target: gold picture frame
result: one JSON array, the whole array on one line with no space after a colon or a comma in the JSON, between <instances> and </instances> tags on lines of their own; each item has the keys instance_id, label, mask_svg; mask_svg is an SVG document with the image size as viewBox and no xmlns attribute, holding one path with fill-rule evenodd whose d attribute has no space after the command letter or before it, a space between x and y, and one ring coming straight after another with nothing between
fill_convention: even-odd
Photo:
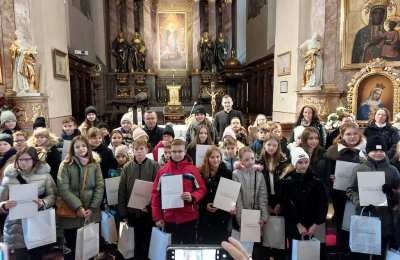
<instances>
[{"instance_id":1,"label":"gold picture frame","mask_svg":"<svg viewBox=\"0 0 400 260\"><path fill-rule=\"evenodd\" d=\"M341 69L346 70L358 69L363 67L372 60L378 58L389 60L394 60L386 62L390 66L400 66L400 51L395 58L387 58L386 52L381 49L372 54L367 50L370 42L366 42L364 35L369 35L371 15L375 9L382 9L383 14L380 20L383 29L381 33L388 33L388 22L392 19L397 19L396 10L400 12L400 0L393 0L396 5L383 7L382 6L383 1L363 0L340 0L340 39ZM398 24L394 31L399 32L400 28ZM379 45L374 43L371 45Z\"/></svg>"},{"instance_id":2,"label":"gold picture frame","mask_svg":"<svg viewBox=\"0 0 400 260\"><path fill-rule=\"evenodd\" d=\"M356 117L360 121L368 121L371 117L372 112L376 111L377 108L384 107L388 108L393 118L396 113L400 112L400 70L394 68L388 65L386 61L382 59L375 59L355 74L348 84L347 97L347 107ZM366 105L369 98L371 97L374 90L381 88L379 96L376 100L375 104L379 104L372 107L369 105L368 109L370 114L362 117L361 119L359 113L366 113L361 107Z\"/></svg>"},{"instance_id":3,"label":"gold picture frame","mask_svg":"<svg viewBox=\"0 0 400 260\"><path fill-rule=\"evenodd\" d=\"M68 62L68 55L64 52L57 49L53 49L52 53L53 59L53 74L56 79L58 79L68 81L68 73L69 69Z\"/></svg>"},{"instance_id":4,"label":"gold picture frame","mask_svg":"<svg viewBox=\"0 0 400 260\"><path fill-rule=\"evenodd\" d=\"M288 51L277 55L277 75L279 76L290 75L291 73L291 51Z\"/></svg>"}]
</instances>

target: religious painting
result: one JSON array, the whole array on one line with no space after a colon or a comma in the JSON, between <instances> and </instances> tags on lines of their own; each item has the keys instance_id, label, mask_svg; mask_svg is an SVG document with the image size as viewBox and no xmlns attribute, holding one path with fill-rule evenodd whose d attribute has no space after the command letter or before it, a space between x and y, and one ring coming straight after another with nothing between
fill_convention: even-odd
<instances>
[{"instance_id":1,"label":"religious painting","mask_svg":"<svg viewBox=\"0 0 400 260\"><path fill-rule=\"evenodd\" d=\"M400 65L400 39L399 35L400 27L400 0L341 0L341 64L343 69L350 69L359 68L363 66L367 63L377 58L381 58L389 62L389 65L396 66Z\"/></svg>"},{"instance_id":2,"label":"religious painting","mask_svg":"<svg viewBox=\"0 0 400 260\"><path fill-rule=\"evenodd\" d=\"M157 17L158 25L159 58L159 62L160 70L187 70L187 58L186 29L186 13L182 12L159 12Z\"/></svg>"},{"instance_id":3,"label":"religious painting","mask_svg":"<svg viewBox=\"0 0 400 260\"><path fill-rule=\"evenodd\" d=\"M291 74L291 52L289 51L281 54L277 55L277 72L278 76L289 75Z\"/></svg>"},{"instance_id":4,"label":"religious painting","mask_svg":"<svg viewBox=\"0 0 400 260\"><path fill-rule=\"evenodd\" d=\"M68 62L66 53L56 49L53 49L53 73L55 78L64 80L68 80Z\"/></svg>"},{"instance_id":5,"label":"religious painting","mask_svg":"<svg viewBox=\"0 0 400 260\"><path fill-rule=\"evenodd\" d=\"M393 107L393 87L392 83L390 79L382 75L373 75L364 79L360 84L358 89L357 120L369 120L373 115L377 109L384 107L388 109L392 115Z\"/></svg>"}]
</instances>

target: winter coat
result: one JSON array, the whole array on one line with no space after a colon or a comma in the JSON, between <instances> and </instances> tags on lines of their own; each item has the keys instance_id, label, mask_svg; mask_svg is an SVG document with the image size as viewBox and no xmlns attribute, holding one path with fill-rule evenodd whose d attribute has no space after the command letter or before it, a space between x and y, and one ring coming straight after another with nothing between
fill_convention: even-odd
<instances>
[{"instance_id":1,"label":"winter coat","mask_svg":"<svg viewBox=\"0 0 400 260\"><path fill-rule=\"evenodd\" d=\"M39 153L39 158L45 162L49 165L51 169L50 173L53 178L53 179L56 183L57 177L57 175L60 163L61 163L61 154L57 148L56 144L55 146L54 144L47 152L43 152L42 155Z\"/></svg>"},{"instance_id":2,"label":"winter coat","mask_svg":"<svg viewBox=\"0 0 400 260\"><path fill-rule=\"evenodd\" d=\"M164 148L164 144L163 141L160 141L154 148L152 154L153 152L153 158L157 163L159 160L158 156L159 158L158 149L160 148Z\"/></svg>"},{"instance_id":3,"label":"winter coat","mask_svg":"<svg viewBox=\"0 0 400 260\"><path fill-rule=\"evenodd\" d=\"M116 169L118 168L118 164L114 156L112 151L103 144L100 144L99 146L92 150L95 152L99 155L101 160L100 163L103 179L109 178L108 177L108 173L110 169Z\"/></svg>"},{"instance_id":4,"label":"winter coat","mask_svg":"<svg viewBox=\"0 0 400 260\"><path fill-rule=\"evenodd\" d=\"M3 202L9 199L9 186L21 184L17 177L19 175L29 184L34 183L38 183L38 197L43 200L44 206L41 210L53 207L55 203L57 190L56 184L50 174L50 168L48 164L44 163L37 166L32 173L25 173L15 169L13 164L8 165L4 172L4 176L0 188L0 197L2 202ZM21 220L11 220L7 217L4 228L4 242L12 249L26 248L23 236L22 225Z\"/></svg>"},{"instance_id":5,"label":"winter coat","mask_svg":"<svg viewBox=\"0 0 400 260\"><path fill-rule=\"evenodd\" d=\"M267 208L268 204L268 194L263 174L253 169L243 169L239 170L234 170L232 180L242 183L241 184L240 192L237 200L236 209L236 219L239 226L241 222L241 213L243 209L251 209L260 210L261 214L261 219L267 222L268 214Z\"/></svg>"},{"instance_id":6,"label":"winter coat","mask_svg":"<svg viewBox=\"0 0 400 260\"><path fill-rule=\"evenodd\" d=\"M186 133L186 140L187 144L190 144L193 140L195 138L197 127L201 124L205 124L207 127L212 139L212 141L214 144L218 144L219 139L218 137L218 133L214 125L206 118L205 121L201 122L201 123L195 120L193 120L190 124Z\"/></svg>"},{"instance_id":7,"label":"winter coat","mask_svg":"<svg viewBox=\"0 0 400 260\"><path fill-rule=\"evenodd\" d=\"M68 164L64 161L62 162L58 173L57 184L59 191L59 195L64 201L69 208L75 211L81 207L92 210L92 214L91 222L100 222L100 206L103 200L104 188L104 181L102 175L100 164L97 162L92 162L83 167L79 161L80 160L74 157L72 163ZM79 228L83 226L85 221L83 218L75 217L77 218L60 218L60 225L64 228L70 229L73 228ZM87 180L84 192L81 195L82 184L84 176L85 168L87 169Z\"/></svg>"},{"instance_id":8,"label":"winter coat","mask_svg":"<svg viewBox=\"0 0 400 260\"><path fill-rule=\"evenodd\" d=\"M206 179L204 179L205 184L208 192L202 200L201 199L200 206L199 231L206 232L211 229L215 229L222 230L226 232L230 227L232 217L230 213L224 211L219 209L214 213L207 211L207 204L213 203L216 193L219 182L221 177L232 180L232 172L226 168L225 164L221 163L216 174L214 176L210 176Z\"/></svg>"},{"instance_id":9,"label":"winter coat","mask_svg":"<svg viewBox=\"0 0 400 260\"><path fill-rule=\"evenodd\" d=\"M325 188L327 192L330 185L330 176L328 175L326 163L325 152L326 152L324 148L320 146L313 152L313 156L311 156L310 165L309 167L312 173L315 174L318 179L324 183Z\"/></svg>"},{"instance_id":10,"label":"winter coat","mask_svg":"<svg viewBox=\"0 0 400 260\"><path fill-rule=\"evenodd\" d=\"M207 190L198 169L190 162L185 159L179 162L171 160L163 167L158 172L153 186L152 195L152 204L151 202L153 220L156 222L160 220L171 223L180 224L198 219L198 205L203 197L207 194ZM190 192L192 196L192 202L184 202L184 208L167 209L161 210L161 183L162 179L168 176L172 176L173 175L182 175L183 179L183 192Z\"/></svg>"},{"instance_id":11,"label":"winter coat","mask_svg":"<svg viewBox=\"0 0 400 260\"><path fill-rule=\"evenodd\" d=\"M74 128L74 133L71 135L67 135L63 129L61 135L58 139L58 141L57 148L62 150L64 142L64 140L71 141L75 137L81 135L80 131L77 127L75 130Z\"/></svg>"},{"instance_id":12,"label":"winter coat","mask_svg":"<svg viewBox=\"0 0 400 260\"><path fill-rule=\"evenodd\" d=\"M145 181L154 182L156 176L159 169L157 162L146 158L141 164L137 163L135 159L127 163L123 168L121 172L121 177L118 190L118 209L119 213L122 218L129 217L135 218L136 217L142 217L148 215L141 210L127 207L133 188L134 184L137 179ZM150 204L148 208L150 209ZM148 217L151 218L151 216Z\"/></svg>"},{"instance_id":13,"label":"winter coat","mask_svg":"<svg viewBox=\"0 0 400 260\"><path fill-rule=\"evenodd\" d=\"M232 118L237 117L240 119L242 125L244 125L245 121L244 122L244 117L241 111L235 110L231 110L229 113L222 111L217 112L214 117L214 124L217 131L219 135L219 139L222 140L222 138L225 128L230 125L230 122Z\"/></svg>"},{"instance_id":14,"label":"winter coat","mask_svg":"<svg viewBox=\"0 0 400 260\"><path fill-rule=\"evenodd\" d=\"M356 207L356 213L360 214L361 210L360 201L359 202L358 183L357 172L385 171L385 183L389 185L394 188L398 188L400 185L400 175L398 171L394 166L390 164L387 158L381 161L375 161L371 158L367 156L367 161L356 167L353 170L352 176L353 184L352 186L348 188L347 193L350 199ZM392 234L393 227L392 214L388 207L373 207L372 214L380 218L382 225L382 237L386 237Z\"/></svg>"},{"instance_id":15,"label":"winter coat","mask_svg":"<svg viewBox=\"0 0 400 260\"><path fill-rule=\"evenodd\" d=\"M272 207L273 209L276 205L281 203L281 182L280 177L282 173L287 166L290 162L288 160L286 156L281 156L277 166L275 168L271 173L269 172L268 167L265 162L265 159L263 158L260 163L263 165L263 169L262 173L263 173L266 184L266 186L268 194L268 206ZM272 194L271 184L271 180L272 181L274 189L274 194Z\"/></svg>"},{"instance_id":16,"label":"winter coat","mask_svg":"<svg viewBox=\"0 0 400 260\"><path fill-rule=\"evenodd\" d=\"M232 157L233 158L227 156L225 152L222 159L226 166L228 170L233 171L234 169L234 163L239 160L239 157L238 156Z\"/></svg>"},{"instance_id":17,"label":"winter coat","mask_svg":"<svg viewBox=\"0 0 400 260\"><path fill-rule=\"evenodd\" d=\"M4 155L0 157L0 180L3 176L4 171L7 166L15 161L15 156L17 152L15 149L16 148L11 147L11 149L4 154Z\"/></svg>"},{"instance_id":18,"label":"winter coat","mask_svg":"<svg viewBox=\"0 0 400 260\"><path fill-rule=\"evenodd\" d=\"M327 135L326 131L324 127L320 122L315 122L315 121L310 124L311 125L307 125L301 124L305 127L313 127L317 129L319 133L320 139L320 145L323 147L325 147L326 143ZM294 138L294 128L299 125L294 125L289 139L289 143L291 143L295 141Z\"/></svg>"},{"instance_id":19,"label":"winter coat","mask_svg":"<svg viewBox=\"0 0 400 260\"><path fill-rule=\"evenodd\" d=\"M143 130L146 132L149 137L149 142L151 146L151 152L154 147L162 140L163 134L164 129L160 127L157 125L152 129L150 129L145 125Z\"/></svg>"},{"instance_id":20,"label":"winter coat","mask_svg":"<svg viewBox=\"0 0 400 260\"><path fill-rule=\"evenodd\" d=\"M258 139L254 139L256 140L252 143L251 143L250 147L255 154L255 158L256 162L260 162L262 159L263 148L264 142Z\"/></svg>"},{"instance_id":21,"label":"winter coat","mask_svg":"<svg viewBox=\"0 0 400 260\"><path fill-rule=\"evenodd\" d=\"M385 142L386 151L387 151L400 140L400 137L397 130L389 124L387 124L383 127L379 127L373 122L369 124L368 125L364 131L364 134L367 139L372 137L373 136L381 136Z\"/></svg>"},{"instance_id":22,"label":"winter coat","mask_svg":"<svg viewBox=\"0 0 400 260\"><path fill-rule=\"evenodd\" d=\"M298 233L296 226L298 222L307 228L315 224L319 225L325 222L328 209L328 199L322 182L308 169L305 174L298 173L294 171L287 175L287 177L282 184L282 211L287 225L288 237L296 237Z\"/></svg>"}]
</instances>

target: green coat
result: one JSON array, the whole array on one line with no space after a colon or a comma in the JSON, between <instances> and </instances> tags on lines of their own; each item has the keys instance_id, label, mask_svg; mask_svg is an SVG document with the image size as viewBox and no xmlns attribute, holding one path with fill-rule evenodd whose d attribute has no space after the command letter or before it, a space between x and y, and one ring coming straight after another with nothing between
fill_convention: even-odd
<instances>
[{"instance_id":1,"label":"green coat","mask_svg":"<svg viewBox=\"0 0 400 260\"><path fill-rule=\"evenodd\" d=\"M60 165L57 180L59 194L62 198L68 207L74 210L78 210L81 207L92 210L93 214L91 220L93 222L100 222L100 206L103 200L104 188L104 183L100 166L97 162L87 164L88 169L87 184L84 192L80 194L84 173L83 167L77 158L74 158L72 164L66 164L64 160ZM84 224L84 219L76 217L77 218L61 218L59 219L61 227L68 229L75 228L81 228Z\"/></svg>"}]
</instances>

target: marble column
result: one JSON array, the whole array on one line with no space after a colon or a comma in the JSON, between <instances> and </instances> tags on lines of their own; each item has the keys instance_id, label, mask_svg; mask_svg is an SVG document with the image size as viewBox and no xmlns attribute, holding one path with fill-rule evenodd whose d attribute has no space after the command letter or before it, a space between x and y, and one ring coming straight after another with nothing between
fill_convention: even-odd
<instances>
[{"instance_id":1,"label":"marble column","mask_svg":"<svg viewBox=\"0 0 400 260\"><path fill-rule=\"evenodd\" d=\"M199 6L200 1L195 1L193 4L192 10L193 16L192 20L193 42L193 70L199 70L200 68L200 60L197 45L200 39L200 33L201 35L200 26L200 4Z\"/></svg>"},{"instance_id":2,"label":"marble column","mask_svg":"<svg viewBox=\"0 0 400 260\"><path fill-rule=\"evenodd\" d=\"M134 25L135 27L134 18L134 0L127 0L127 35L130 39L131 35L135 32Z\"/></svg>"},{"instance_id":3,"label":"marble column","mask_svg":"<svg viewBox=\"0 0 400 260\"><path fill-rule=\"evenodd\" d=\"M215 0L208 0L208 27L209 35L214 41L216 38L216 5Z\"/></svg>"},{"instance_id":4,"label":"marble column","mask_svg":"<svg viewBox=\"0 0 400 260\"><path fill-rule=\"evenodd\" d=\"M232 33L232 8L231 3L227 3L222 5L222 27L224 34L225 38L228 42L229 46L229 49L232 48L232 38L233 40Z\"/></svg>"},{"instance_id":5,"label":"marble column","mask_svg":"<svg viewBox=\"0 0 400 260\"><path fill-rule=\"evenodd\" d=\"M152 14L151 10L152 6L152 1L150 0L144 0L143 3L143 30L144 40L146 44L147 49L146 62L146 68L151 70L154 71L154 40L155 35L153 35L152 24Z\"/></svg>"},{"instance_id":6,"label":"marble column","mask_svg":"<svg viewBox=\"0 0 400 260\"><path fill-rule=\"evenodd\" d=\"M110 40L109 38L110 43L109 45L111 48L113 40L117 37L118 32L120 31L119 18L119 14L118 9L116 3L117 2L113 0L109 0L109 26L109 30L110 36L109 34ZM110 66L109 70L111 71L115 71L116 65L115 57L111 56Z\"/></svg>"}]
</instances>

